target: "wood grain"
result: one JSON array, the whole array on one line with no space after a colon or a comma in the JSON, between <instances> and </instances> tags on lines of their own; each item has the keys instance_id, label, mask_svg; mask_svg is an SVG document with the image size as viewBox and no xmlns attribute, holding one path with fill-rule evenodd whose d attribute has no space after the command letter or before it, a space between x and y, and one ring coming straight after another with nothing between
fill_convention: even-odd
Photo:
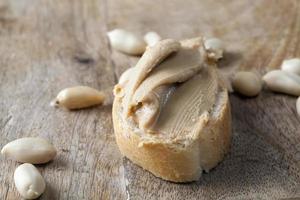
<instances>
[{"instance_id":1,"label":"wood grain","mask_svg":"<svg viewBox=\"0 0 300 200\"><path fill-rule=\"evenodd\" d=\"M138 58L125 55L110 49L106 37L106 31L115 28L124 28L141 35L150 30L156 31L165 38L186 38L200 35L221 37L226 43L227 52L220 64L220 71L226 76L230 76L239 69L253 70L261 74L270 69L278 67L283 59L300 55L300 2L296 0L260 0L250 1L230 0L210 1L184 0L151 1L133 0L75 0L71 1L51 0L0 0L0 146L14 139L25 136L40 136L50 139L58 149L58 155L52 163L37 166L47 181L47 189L40 199L97 199L135 199L275 199L300 197L300 120L297 116L295 108L295 98L284 95L271 93L265 89L257 98L247 99L235 94L230 95L233 118L233 137L232 150L225 160L208 174L204 174L201 180L188 184L175 184L158 179L121 156L115 142L112 128L110 100L106 106L71 112L60 109L54 109L48 105L54 96L63 88L76 85L85 85L105 90L112 87L116 82L117 77L127 68L134 65ZM14 170L18 164L0 157L0 199L20 199L12 180Z\"/></svg>"}]
</instances>

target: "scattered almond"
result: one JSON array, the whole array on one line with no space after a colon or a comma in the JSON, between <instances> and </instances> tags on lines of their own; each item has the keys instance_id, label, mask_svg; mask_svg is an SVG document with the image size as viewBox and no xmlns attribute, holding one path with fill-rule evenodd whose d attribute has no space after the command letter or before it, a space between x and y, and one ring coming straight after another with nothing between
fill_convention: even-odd
<instances>
[{"instance_id":1,"label":"scattered almond","mask_svg":"<svg viewBox=\"0 0 300 200\"><path fill-rule=\"evenodd\" d=\"M121 29L116 29L107 33L110 43L112 47L113 48L121 52L132 55L140 55L144 53L146 46L146 44L143 39L128 31Z\"/></svg>"},{"instance_id":2,"label":"scattered almond","mask_svg":"<svg viewBox=\"0 0 300 200\"><path fill-rule=\"evenodd\" d=\"M149 32L144 35L144 40L147 44L149 47L154 46L157 42L161 40L161 37L155 32Z\"/></svg>"},{"instance_id":3,"label":"scattered almond","mask_svg":"<svg viewBox=\"0 0 300 200\"><path fill-rule=\"evenodd\" d=\"M299 96L296 102L296 107L298 115L300 116L300 98Z\"/></svg>"},{"instance_id":4,"label":"scattered almond","mask_svg":"<svg viewBox=\"0 0 300 200\"><path fill-rule=\"evenodd\" d=\"M300 76L300 59L298 58L294 58L292 59L284 60L281 66L281 68L284 72L285 71L296 74Z\"/></svg>"},{"instance_id":5,"label":"scattered almond","mask_svg":"<svg viewBox=\"0 0 300 200\"><path fill-rule=\"evenodd\" d=\"M255 96L259 94L262 88L262 82L261 80L256 74L251 72L241 71L242 72L238 72L234 77L232 84L234 91L238 92L243 95L251 97L251 96Z\"/></svg>"},{"instance_id":6,"label":"scattered almond","mask_svg":"<svg viewBox=\"0 0 300 200\"><path fill-rule=\"evenodd\" d=\"M2 148L1 152L4 156L9 158L18 162L24 163L39 164L46 163L53 159L56 156L57 152L54 146L46 140L42 138L34 137L24 137L26 138L21 138L13 141L7 144Z\"/></svg>"},{"instance_id":7,"label":"scattered almond","mask_svg":"<svg viewBox=\"0 0 300 200\"><path fill-rule=\"evenodd\" d=\"M300 96L300 76L294 74L289 72L278 70L273 70L264 75L263 79L270 90L296 96Z\"/></svg>"},{"instance_id":8,"label":"scattered almond","mask_svg":"<svg viewBox=\"0 0 300 200\"><path fill-rule=\"evenodd\" d=\"M77 86L75 87L67 88L61 91L57 96L55 100L55 104L58 106L64 107L68 109L77 109L89 107L96 105L102 104L105 100L105 96L104 92L99 91L93 88L85 86Z\"/></svg>"},{"instance_id":9,"label":"scattered almond","mask_svg":"<svg viewBox=\"0 0 300 200\"><path fill-rule=\"evenodd\" d=\"M223 41L217 38L209 38L204 40L204 46L207 52L209 58L216 60L221 59L223 57L224 47Z\"/></svg>"},{"instance_id":10,"label":"scattered almond","mask_svg":"<svg viewBox=\"0 0 300 200\"><path fill-rule=\"evenodd\" d=\"M17 167L14 173L14 179L15 185L18 191L23 198L28 199L35 199L39 197L45 190L46 186L44 179L36 167L31 164L27 163L25 163Z\"/></svg>"}]
</instances>

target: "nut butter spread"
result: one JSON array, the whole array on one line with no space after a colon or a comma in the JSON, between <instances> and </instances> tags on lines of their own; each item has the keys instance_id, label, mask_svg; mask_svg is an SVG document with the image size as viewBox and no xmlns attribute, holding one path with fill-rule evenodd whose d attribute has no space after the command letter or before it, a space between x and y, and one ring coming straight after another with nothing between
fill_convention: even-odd
<instances>
[{"instance_id":1,"label":"nut butter spread","mask_svg":"<svg viewBox=\"0 0 300 200\"><path fill-rule=\"evenodd\" d=\"M204 52L201 38L179 42L169 39L158 42L155 46L148 48L135 67L131 68L124 72L114 90L115 95L118 101L120 101L122 106L120 116L123 122L131 126L135 126L146 134L155 134L159 133L160 137L168 136L168 138L183 138L189 133L196 129L195 125L201 115L211 111L217 101L218 81L215 64L207 64L205 50Z\"/></svg>"}]
</instances>

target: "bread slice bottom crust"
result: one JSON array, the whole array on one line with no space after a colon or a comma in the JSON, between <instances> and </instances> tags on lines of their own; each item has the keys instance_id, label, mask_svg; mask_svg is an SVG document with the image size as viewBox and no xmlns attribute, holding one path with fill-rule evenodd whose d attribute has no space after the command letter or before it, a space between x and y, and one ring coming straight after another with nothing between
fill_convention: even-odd
<instances>
[{"instance_id":1,"label":"bread slice bottom crust","mask_svg":"<svg viewBox=\"0 0 300 200\"><path fill-rule=\"evenodd\" d=\"M196 122L198 126L197 133L193 134L195 136L185 145L174 145L174 143L155 140L146 142L144 136L135 132L133 128L132 129L125 127L120 118L121 107L121 103L115 98L113 105L113 121L116 140L122 154L128 158L134 163L151 172L156 176L169 181L176 182L188 182L198 180L201 176L203 169L207 172L218 164L224 157L230 148L231 134L231 113L227 90L222 87L218 93L219 97L218 105L214 106L213 112L201 115L200 120Z\"/></svg>"}]
</instances>

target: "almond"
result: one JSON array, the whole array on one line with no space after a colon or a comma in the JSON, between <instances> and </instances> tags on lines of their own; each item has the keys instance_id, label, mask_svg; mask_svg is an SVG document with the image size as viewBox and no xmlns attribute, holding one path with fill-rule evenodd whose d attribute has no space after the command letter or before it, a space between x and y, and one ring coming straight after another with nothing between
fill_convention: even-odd
<instances>
[{"instance_id":1,"label":"almond","mask_svg":"<svg viewBox=\"0 0 300 200\"><path fill-rule=\"evenodd\" d=\"M42 138L34 137L25 137L13 141L7 144L2 148L1 153L5 156L9 158L18 162L24 163L39 164L46 163L53 159L56 156L57 152L54 146L46 140Z\"/></svg>"}]
</instances>

